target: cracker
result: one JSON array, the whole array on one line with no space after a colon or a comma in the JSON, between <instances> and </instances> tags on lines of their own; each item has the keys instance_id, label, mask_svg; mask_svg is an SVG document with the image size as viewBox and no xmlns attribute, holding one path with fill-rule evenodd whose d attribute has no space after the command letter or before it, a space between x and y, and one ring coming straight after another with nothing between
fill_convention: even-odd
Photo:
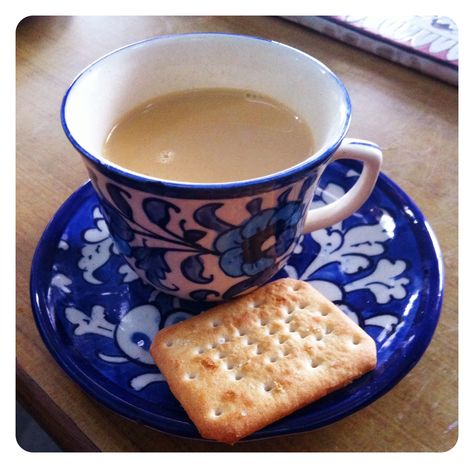
<instances>
[{"instance_id":1,"label":"cracker","mask_svg":"<svg viewBox=\"0 0 474 468\"><path fill-rule=\"evenodd\" d=\"M374 368L376 364L376 349L374 341L336 306L305 282L282 278L251 293L215 307L185 321L161 330L154 339L150 351L171 389L203 437L232 444L244 437L345 385Z\"/></svg>"}]
</instances>

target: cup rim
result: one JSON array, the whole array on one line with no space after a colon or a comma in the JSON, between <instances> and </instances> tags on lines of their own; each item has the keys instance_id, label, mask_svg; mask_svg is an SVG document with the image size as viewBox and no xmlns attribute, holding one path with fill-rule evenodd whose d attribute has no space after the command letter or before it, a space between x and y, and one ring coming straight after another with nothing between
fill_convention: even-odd
<instances>
[{"instance_id":1,"label":"cup rim","mask_svg":"<svg viewBox=\"0 0 474 468\"><path fill-rule=\"evenodd\" d=\"M274 181L282 179L292 179L325 162L339 146L347 133L351 121L352 107L349 95L346 88L339 77L323 63L314 57L296 48L280 42L256 36L221 32L192 32L188 33L171 34L156 36L124 45L105 54L86 66L73 80L66 91L61 103L60 114L61 124L66 136L77 151L97 166L104 172L112 172L123 180L131 180L136 184L159 184L172 191L184 189L209 191L215 189L223 189L223 190L255 187L271 185ZM144 44L165 39L185 37L212 36L220 37L225 36L242 38L260 41L269 42L279 47L285 48L313 62L329 76L336 84L343 95L345 106L345 118L336 138L329 144L322 147L311 156L297 164L274 173L250 179L235 181L211 183L185 182L163 179L142 174L125 168L101 157L94 155L85 149L74 137L68 126L65 111L69 95L80 79L99 63L113 55L130 48L138 47Z\"/></svg>"}]
</instances>

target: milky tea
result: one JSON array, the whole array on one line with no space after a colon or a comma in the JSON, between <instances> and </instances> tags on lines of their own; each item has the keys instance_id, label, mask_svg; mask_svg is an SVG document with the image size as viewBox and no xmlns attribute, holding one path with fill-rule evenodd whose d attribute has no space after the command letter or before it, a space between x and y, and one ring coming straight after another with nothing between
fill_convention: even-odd
<instances>
[{"instance_id":1,"label":"milky tea","mask_svg":"<svg viewBox=\"0 0 474 468\"><path fill-rule=\"evenodd\" d=\"M112 128L103 146L103 156L108 160L124 168L144 175L167 180L197 183L219 183L257 178L286 169L310 157L315 151L315 144L309 127L294 111L270 97L247 90L212 88L176 92L154 98L122 116Z\"/></svg>"}]
</instances>

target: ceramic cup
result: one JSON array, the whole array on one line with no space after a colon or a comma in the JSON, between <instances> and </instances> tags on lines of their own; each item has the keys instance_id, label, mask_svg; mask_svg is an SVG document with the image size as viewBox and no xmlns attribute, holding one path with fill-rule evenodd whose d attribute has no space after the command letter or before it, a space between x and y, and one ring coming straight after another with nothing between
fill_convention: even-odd
<instances>
[{"instance_id":1,"label":"ceramic cup","mask_svg":"<svg viewBox=\"0 0 474 468\"><path fill-rule=\"evenodd\" d=\"M305 53L280 43L247 36L213 33L197 33L158 37L123 47L97 60L78 75L64 97L61 112L62 125L67 136L83 158L116 246L134 271L145 281L161 291L186 299L213 301L231 298L265 283L284 266L302 234L329 226L349 216L361 206L371 193L381 166L381 152L377 145L363 140L344 139L352 116L349 95L342 83L325 65ZM319 147L314 155L287 169L255 179L225 183L192 183L160 180L131 171L105 160L100 152L106 136L120 116L144 102L160 95L182 90L215 87L249 89L271 96L291 108L307 122ZM355 159L363 163L363 170L355 185L343 197L324 207L309 209L319 179L327 164L341 158Z\"/></svg>"}]
</instances>

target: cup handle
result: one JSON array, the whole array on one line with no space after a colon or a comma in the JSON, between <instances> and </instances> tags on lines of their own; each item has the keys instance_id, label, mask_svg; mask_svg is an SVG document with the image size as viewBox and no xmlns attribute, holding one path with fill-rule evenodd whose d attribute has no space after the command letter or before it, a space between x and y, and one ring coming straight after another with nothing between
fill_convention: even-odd
<instances>
[{"instance_id":1,"label":"cup handle","mask_svg":"<svg viewBox=\"0 0 474 468\"><path fill-rule=\"evenodd\" d=\"M339 159L353 159L363 162L363 167L362 172L354 186L344 195L339 199L323 207L312 209L308 211L302 233L306 233L330 226L348 217L362 206L363 203L367 200L375 185L382 163L382 150L374 143L363 140L346 138L330 158L329 163Z\"/></svg>"}]
</instances>

